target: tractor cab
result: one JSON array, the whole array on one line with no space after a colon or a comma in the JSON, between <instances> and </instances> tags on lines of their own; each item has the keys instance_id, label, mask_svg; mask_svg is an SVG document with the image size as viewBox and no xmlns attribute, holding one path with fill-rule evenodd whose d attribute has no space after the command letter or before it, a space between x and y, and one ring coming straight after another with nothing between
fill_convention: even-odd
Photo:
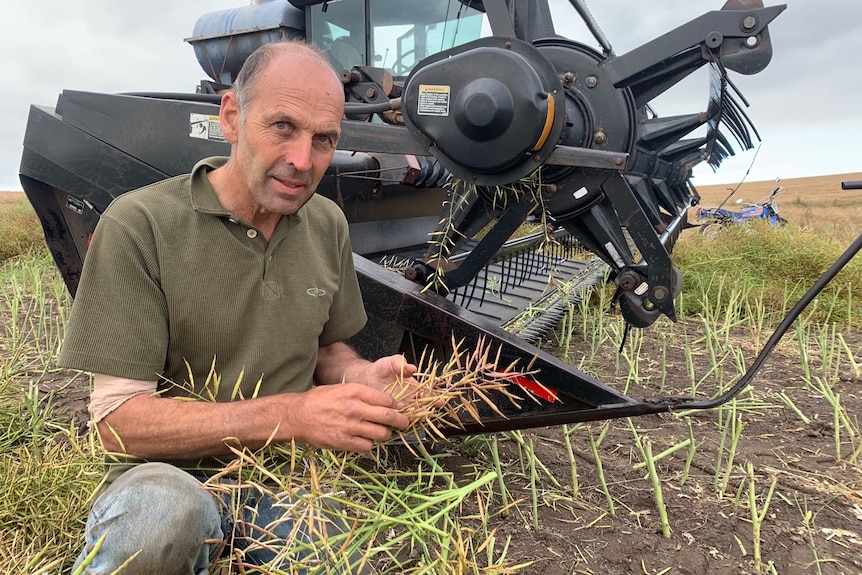
<instances>
[{"instance_id":1,"label":"tractor cab","mask_svg":"<svg viewBox=\"0 0 862 575\"><path fill-rule=\"evenodd\" d=\"M482 5L474 0L342 0L257 0L246 6L206 13L197 20L192 36L185 40L193 46L197 60L210 79L204 81L198 91L205 93L217 93L231 86L247 56L263 44L290 39L304 39L313 42L327 52L336 70L350 70L355 67L382 68L395 77L407 77L415 65L427 57L492 34L484 11L471 6Z\"/></svg>"},{"instance_id":2,"label":"tractor cab","mask_svg":"<svg viewBox=\"0 0 862 575\"><path fill-rule=\"evenodd\" d=\"M306 30L308 39L327 51L335 69L350 69L355 66L367 66L383 68L396 77L407 76L416 64L429 56L478 39L485 29L485 36L490 34L484 13L455 0L432 2L425 0L354 0L352 1L328 2L306 8Z\"/></svg>"}]
</instances>

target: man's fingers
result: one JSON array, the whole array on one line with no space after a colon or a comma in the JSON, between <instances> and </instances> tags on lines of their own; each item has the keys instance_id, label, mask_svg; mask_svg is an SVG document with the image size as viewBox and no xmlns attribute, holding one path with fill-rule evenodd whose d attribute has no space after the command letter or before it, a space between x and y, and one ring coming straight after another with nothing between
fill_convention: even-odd
<instances>
[{"instance_id":1,"label":"man's fingers","mask_svg":"<svg viewBox=\"0 0 862 575\"><path fill-rule=\"evenodd\" d=\"M402 413L394 405L391 407L383 408L375 413L374 418L372 422L389 428L400 429L406 429L409 425L410 422L407 416Z\"/></svg>"},{"instance_id":2,"label":"man's fingers","mask_svg":"<svg viewBox=\"0 0 862 575\"><path fill-rule=\"evenodd\" d=\"M396 400L390 394L359 384L338 384L330 386L321 386L310 392L314 397L315 407L310 411L320 424L313 444L322 445L353 451L367 451L372 448L374 442L383 442L391 439L392 431L406 429L410 424L409 418L399 411Z\"/></svg>"},{"instance_id":3,"label":"man's fingers","mask_svg":"<svg viewBox=\"0 0 862 575\"><path fill-rule=\"evenodd\" d=\"M387 407L395 407L396 401L391 394L363 384L346 383L326 387L334 391L338 389L340 394L346 399L349 398L359 401L370 406Z\"/></svg>"},{"instance_id":4,"label":"man's fingers","mask_svg":"<svg viewBox=\"0 0 862 575\"><path fill-rule=\"evenodd\" d=\"M413 364L407 362L403 355L393 355L382 358L375 363L380 376L387 378L393 375L397 377L410 378L415 374L418 368Z\"/></svg>"}]
</instances>

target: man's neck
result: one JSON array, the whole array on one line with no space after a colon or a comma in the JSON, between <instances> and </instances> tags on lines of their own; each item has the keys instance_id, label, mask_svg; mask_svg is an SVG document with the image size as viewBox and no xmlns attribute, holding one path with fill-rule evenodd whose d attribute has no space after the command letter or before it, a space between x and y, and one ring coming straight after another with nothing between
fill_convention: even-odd
<instances>
[{"instance_id":1,"label":"man's neck","mask_svg":"<svg viewBox=\"0 0 862 575\"><path fill-rule=\"evenodd\" d=\"M250 224L262 234L268 242L271 239L282 216L281 214L261 210L259 206L250 200L251 194L245 187L245 182L233 174L230 160L224 165L208 172L207 176L217 198L224 208L242 220Z\"/></svg>"}]
</instances>

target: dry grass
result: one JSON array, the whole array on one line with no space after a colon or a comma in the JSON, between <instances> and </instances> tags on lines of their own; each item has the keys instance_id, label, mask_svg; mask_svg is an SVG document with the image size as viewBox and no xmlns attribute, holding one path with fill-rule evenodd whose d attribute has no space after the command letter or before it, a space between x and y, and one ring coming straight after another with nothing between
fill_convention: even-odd
<instances>
[{"instance_id":1,"label":"dry grass","mask_svg":"<svg viewBox=\"0 0 862 575\"><path fill-rule=\"evenodd\" d=\"M0 228L0 262L19 255L30 253L34 250L46 251L44 237L36 213L26 199L23 193L1 192L0 197L0 217L2 221Z\"/></svg>"},{"instance_id":2,"label":"dry grass","mask_svg":"<svg viewBox=\"0 0 862 575\"><path fill-rule=\"evenodd\" d=\"M27 198L23 192L0 192L0 204L21 201L19 200L24 200Z\"/></svg>"}]
</instances>

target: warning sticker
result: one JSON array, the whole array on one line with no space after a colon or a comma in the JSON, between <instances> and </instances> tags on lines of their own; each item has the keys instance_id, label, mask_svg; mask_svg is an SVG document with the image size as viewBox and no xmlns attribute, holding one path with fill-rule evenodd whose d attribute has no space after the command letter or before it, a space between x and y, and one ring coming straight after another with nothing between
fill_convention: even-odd
<instances>
[{"instance_id":1,"label":"warning sticker","mask_svg":"<svg viewBox=\"0 0 862 575\"><path fill-rule=\"evenodd\" d=\"M219 121L219 115L213 115L190 113L189 126L190 128L189 137L194 138L220 142L225 142Z\"/></svg>"},{"instance_id":2,"label":"warning sticker","mask_svg":"<svg viewBox=\"0 0 862 575\"><path fill-rule=\"evenodd\" d=\"M449 109L451 86L435 85L420 85L418 99L418 115L445 116L449 116Z\"/></svg>"}]
</instances>

